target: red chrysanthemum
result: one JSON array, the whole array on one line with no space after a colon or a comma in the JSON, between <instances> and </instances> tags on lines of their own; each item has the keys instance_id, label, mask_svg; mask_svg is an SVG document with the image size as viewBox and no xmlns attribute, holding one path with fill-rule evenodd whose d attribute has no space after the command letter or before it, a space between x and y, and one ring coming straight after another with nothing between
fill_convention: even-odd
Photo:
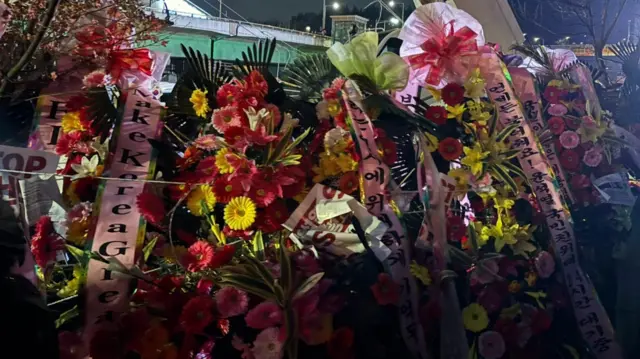
<instances>
[{"instance_id":1,"label":"red chrysanthemum","mask_svg":"<svg viewBox=\"0 0 640 359\"><path fill-rule=\"evenodd\" d=\"M263 75L257 70L253 70L246 79L247 87L248 89L257 91L263 96L268 93L268 85Z\"/></svg>"},{"instance_id":2,"label":"red chrysanthemum","mask_svg":"<svg viewBox=\"0 0 640 359\"><path fill-rule=\"evenodd\" d=\"M180 316L180 326L188 333L201 333L214 319L213 311L215 304L214 300L208 296L198 296L189 300L184 307Z\"/></svg>"},{"instance_id":3,"label":"red chrysanthemum","mask_svg":"<svg viewBox=\"0 0 640 359\"><path fill-rule=\"evenodd\" d=\"M442 99L446 104L450 106L454 106L458 105L463 102L465 90L463 86L455 83L448 83L441 91L441 95Z\"/></svg>"},{"instance_id":4,"label":"red chrysanthemum","mask_svg":"<svg viewBox=\"0 0 640 359\"><path fill-rule=\"evenodd\" d=\"M452 241L458 242L466 235L467 231L463 218L458 216L449 216L447 219L447 231L448 239Z\"/></svg>"},{"instance_id":5,"label":"red chrysanthemum","mask_svg":"<svg viewBox=\"0 0 640 359\"><path fill-rule=\"evenodd\" d=\"M566 169L572 171L577 169L580 167L581 159L579 153L574 150L568 149L563 151L559 157L562 166Z\"/></svg>"},{"instance_id":6,"label":"red chrysanthemum","mask_svg":"<svg viewBox=\"0 0 640 359\"><path fill-rule=\"evenodd\" d=\"M63 241L55 230L51 218L48 216L42 216L36 224L34 234L31 239L31 250L37 265L42 268L46 267L48 263L55 261L58 250L62 250L65 246Z\"/></svg>"},{"instance_id":7,"label":"red chrysanthemum","mask_svg":"<svg viewBox=\"0 0 640 359\"><path fill-rule=\"evenodd\" d=\"M217 178L215 182L214 189L215 196L217 201L221 203L228 203L232 198L236 197L241 196L244 192L242 185L238 182L229 180L229 176L223 175Z\"/></svg>"},{"instance_id":8,"label":"red chrysanthemum","mask_svg":"<svg viewBox=\"0 0 640 359\"><path fill-rule=\"evenodd\" d=\"M448 161L452 161L457 159L461 156L463 151L463 147L461 143L456 139L449 137L444 139L439 143L438 150L441 155L444 159Z\"/></svg>"},{"instance_id":9,"label":"red chrysanthemum","mask_svg":"<svg viewBox=\"0 0 640 359\"><path fill-rule=\"evenodd\" d=\"M445 107L441 106L432 106L428 108L426 112L425 117L438 125L442 125L446 124L448 116L448 113Z\"/></svg>"},{"instance_id":10,"label":"red chrysanthemum","mask_svg":"<svg viewBox=\"0 0 640 359\"><path fill-rule=\"evenodd\" d=\"M390 166L394 164L397 160L397 147L394 141L385 136L380 136L376 141L379 148L382 153L382 158L384 163Z\"/></svg>"},{"instance_id":11,"label":"red chrysanthemum","mask_svg":"<svg viewBox=\"0 0 640 359\"><path fill-rule=\"evenodd\" d=\"M78 131L71 133L65 133L60 136L56 145L56 153L59 155L67 155L76 150L79 144L82 140L82 133Z\"/></svg>"},{"instance_id":12,"label":"red chrysanthemum","mask_svg":"<svg viewBox=\"0 0 640 359\"><path fill-rule=\"evenodd\" d=\"M218 106L222 107L230 105L234 103L238 99L242 92L242 88L238 86L238 84L234 82L222 85L218 90L216 95L217 101Z\"/></svg>"},{"instance_id":13,"label":"red chrysanthemum","mask_svg":"<svg viewBox=\"0 0 640 359\"><path fill-rule=\"evenodd\" d=\"M397 304L400 298L400 286L396 283L393 280L388 274L384 273L380 273L378 276L378 280L375 284L370 287L376 300L379 305Z\"/></svg>"},{"instance_id":14,"label":"red chrysanthemum","mask_svg":"<svg viewBox=\"0 0 640 359\"><path fill-rule=\"evenodd\" d=\"M184 258L184 261L189 271L194 272L200 271L211 267L214 259L214 250L212 246L208 243L204 241L198 241L189 247L188 251Z\"/></svg>"},{"instance_id":15,"label":"red chrysanthemum","mask_svg":"<svg viewBox=\"0 0 640 359\"><path fill-rule=\"evenodd\" d=\"M234 126L228 128L224 133L224 138L227 143L232 146L236 148L241 148L247 145L247 142L245 136L245 127Z\"/></svg>"},{"instance_id":16,"label":"red chrysanthemum","mask_svg":"<svg viewBox=\"0 0 640 359\"><path fill-rule=\"evenodd\" d=\"M564 132L565 128L565 121L560 117L551 117L548 122L548 126L550 130L553 134L558 136Z\"/></svg>"},{"instance_id":17,"label":"red chrysanthemum","mask_svg":"<svg viewBox=\"0 0 640 359\"><path fill-rule=\"evenodd\" d=\"M261 179L261 176L257 176L257 179L255 179L248 194L249 198L253 200L259 208L263 208L269 206L276 198L278 189L276 187L273 183Z\"/></svg>"},{"instance_id":18,"label":"red chrysanthemum","mask_svg":"<svg viewBox=\"0 0 640 359\"><path fill-rule=\"evenodd\" d=\"M281 200L277 200L269 206L263 211L260 212L257 221L259 229L266 233L272 233L282 229L282 224L286 222L290 215L289 211L285 203Z\"/></svg>"},{"instance_id":19,"label":"red chrysanthemum","mask_svg":"<svg viewBox=\"0 0 640 359\"><path fill-rule=\"evenodd\" d=\"M351 194L357 190L359 186L359 178L356 172L350 171L351 172L344 173L340 179L339 184L339 189L343 192L347 194Z\"/></svg>"},{"instance_id":20,"label":"red chrysanthemum","mask_svg":"<svg viewBox=\"0 0 640 359\"><path fill-rule=\"evenodd\" d=\"M552 104L556 104L561 102L559 101L564 98L567 94L566 90L563 90L557 87L553 86L547 86L543 94L543 96L546 100Z\"/></svg>"},{"instance_id":21,"label":"red chrysanthemum","mask_svg":"<svg viewBox=\"0 0 640 359\"><path fill-rule=\"evenodd\" d=\"M143 192L138 195L136 201L137 207L143 218L144 218L149 222L156 225L160 225L165 217L165 205L163 200L155 195L147 192Z\"/></svg>"},{"instance_id":22,"label":"red chrysanthemum","mask_svg":"<svg viewBox=\"0 0 640 359\"><path fill-rule=\"evenodd\" d=\"M221 133L223 133L227 130L232 127L241 127L243 123L241 115L235 107L231 106L227 106L218 109L214 111L213 116L212 123L214 128Z\"/></svg>"}]
</instances>

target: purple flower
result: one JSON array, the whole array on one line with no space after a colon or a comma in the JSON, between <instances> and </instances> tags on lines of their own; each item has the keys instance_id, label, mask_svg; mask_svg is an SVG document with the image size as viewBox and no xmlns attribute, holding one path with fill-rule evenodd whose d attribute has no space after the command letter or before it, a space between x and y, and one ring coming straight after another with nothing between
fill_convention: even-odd
<instances>
[{"instance_id":1,"label":"purple flower","mask_svg":"<svg viewBox=\"0 0 640 359\"><path fill-rule=\"evenodd\" d=\"M552 275L555 270L555 260L549 252L543 251L539 253L535 260L535 266L538 273L541 278L548 278Z\"/></svg>"},{"instance_id":2,"label":"purple flower","mask_svg":"<svg viewBox=\"0 0 640 359\"><path fill-rule=\"evenodd\" d=\"M478 345L479 353L486 359L499 359L504 355L505 351L505 343L500 333L493 331L487 331L480 335L478 341Z\"/></svg>"}]
</instances>

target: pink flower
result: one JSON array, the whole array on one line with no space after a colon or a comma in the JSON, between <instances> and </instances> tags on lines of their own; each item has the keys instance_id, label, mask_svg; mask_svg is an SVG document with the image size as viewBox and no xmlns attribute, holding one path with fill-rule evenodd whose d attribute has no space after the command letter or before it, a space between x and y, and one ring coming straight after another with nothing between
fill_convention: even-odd
<instances>
[{"instance_id":1,"label":"pink flower","mask_svg":"<svg viewBox=\"0 0 640 359\"><path fill-rule=\"evenodd\" d=\"M550 115L555 116L564 116L568 111L565 105L561 104L551 104L547 111Z\"/></svg>"},{"instance_id":2,"label":"pink flower","mask_svg":"<svg viewBox=\"0 0 640 359\"><path fill-rule=\"evenodd\" d=\"M217 137L214 135L203 135L205 136L198 137L194 142L195 145L198 149L209 150L209 151L217 149L219 147Z\"/></svg>"},{"instance_id":3,"label":"pink flower","mask_svg":"<svg viewBox=\"0 0 640 359\"><path fill-rule=\"evenodd\" d=\"M245 317L245 321L249 327L256 329L263 329L281 324L282 320L282 310L277 304L270 302L262 302L248 312Z\"/></svg>"},{"instance_id":4,"label":"pink flower","mask_svg":"<svg viewBox=\"0 0 640 359\"><path fill-rule=\"evenodd\" d=\"M499 272L500 268L497 261L493 260L486 260L482 262L483 265L475 268L471 275L471 285L483 284L487 284L492 282L496 280L496 276Z\"/></svg>"},{"instance_id":5,"label":"pink flower","mask_svg":"<svg viewBox=\"0 0 640 359\"><path fill-rule=\"evenodd\" d=\"M593 147L593 148L585 152L583 159L583 161L587 166L592 167L597 167L602 161L603 157L602 150L598 147Z\"/></svg>"},{"instance_id":6,"label":"pink flower","mask_svg":"<svg viewBox=\"0 0 640 359\"><path fill-rule=\"evenodd\" d=\"M225 287L216 293L215 297L218 311L223 318L231 317L243 314L247 311L248 305L248 297L246 293L233 287Z\"/></svg>"},{"instance_id":7,"label":"pink flower","mask_svg":"<svg viewBox=\"0 0 640 359\"><path fill-rule=\"evenodd\" d=\"M505 343L500 333L493 331L487 331L480 335L478 342L478 349L480 353L484 359L497 359L501 358L504 354L505 350Z\"/></svg>"},{"instance_id":8,"label":"pink flower","mask_svg":"<svg viewBox=\"0 0 640 359\"><path fill-rule=\"evenodd\" d=\"M565 124L564 120L560 117L551 117L548 122L548 126L550 130L554 135L558 135L562 134L565 128Z\"/></svg>"},{"instance_id":9,"label":"pink flower","mask_svg":"<svg viewBox=\"0 0 640 359\"><path fill-rule=\"evenodd\" d=\"M384 273L380 273L378 277L378 282L371 286L371 289L376 300L379 305L397 304L399 302L400 294L400 288L398 284L394 282L392 278L388 274Z\"/></svg>"},{"instance_id":10,"label":"pink flower","mask_svg":"<svg viewBox=\"0 0 640 359\"><path fill-rule=\"evenodd\" d=\"M578 134L576 132L572 131L564 131L560 136L559 138L561 146L566 149L572 149L577 147L580 143L580 138Z\"/></svg>"},{"instance_id":11,"label":"pink flower","mask_svg":"<svg viewBox=\"0 0 640 359\"><path fill-rule=\"evenodd\" d=\"M552 255L549 252L543 251L535 258L535 266L539 276L542 278L548 278L552 275L555 270L555 261Z\"/></svg>"},{"instance_id":12,"label":"pink flower","mask_svg":"<svg viewBox=\"0 0 640 359\"><path fill-rule=\"evenodd\" d=\"M215 110L213 114L213 127L222 134L229 128L235 126L242 127L242 118L236 108L231 106L227 106L222 108Z\"/></svg>"},{"instance_id":13,"label":"pink flower","mask_svg":"<svg viewBox=\"0 0 640 359\"><path fill-rule=\"evenodd\" d=\"M282 351L283 343L279 339L279 329L274 327L263 330L261 333L259 333L254 342L252 351L256 359L280 359L282 356Z\"/></svg>"},{"instance_id":14,"label":"pink flower","mask_svg":"<svg viewBox=\"0 0 640 359\"><path fill-rule=\"evenodd\" d=\"M83 85L88 88L99 87L103 87L107 81L105 81L107 77L106 73L102 70L96 70L87 75L83 78Z\"/></svg>"}]
</instances>

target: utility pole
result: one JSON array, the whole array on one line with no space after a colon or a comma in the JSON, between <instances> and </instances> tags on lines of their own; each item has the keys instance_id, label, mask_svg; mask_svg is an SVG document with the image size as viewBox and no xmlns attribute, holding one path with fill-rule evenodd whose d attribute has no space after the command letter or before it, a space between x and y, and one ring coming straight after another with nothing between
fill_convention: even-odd
<instances>
[{"instance_id":1,"label":"utility pole","mask_svg":"<svg viewBox=\"0 0 640 359\"><path fill-rule=\"evenodd\" d=\"M218 0L219 2L219 17L221 18L223 17L222 10L223 4L223 0Z\"/></svg>"},{"instance_id":2,"label":"utility pole","mask_svg":"<svg viewBox=\"0 0 640 359\"><path fill-rule=\"evenodd\" d=\"M324 30L326 33L326 11L327 7L326 4L326 0L323 0L322 25L321 33Z\"/></svg>"}]
</instances>

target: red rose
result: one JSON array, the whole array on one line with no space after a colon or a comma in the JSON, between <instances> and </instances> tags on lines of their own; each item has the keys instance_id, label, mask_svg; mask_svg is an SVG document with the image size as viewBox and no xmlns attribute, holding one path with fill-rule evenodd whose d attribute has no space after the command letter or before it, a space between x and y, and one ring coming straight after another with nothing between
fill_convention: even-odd
<instances>
[{"instance_id":1,"label":"red rose","mask_svg":"<svg viewBox=\"0 0 640 359\"><path fill-rule=\"evenodd\" d=\"M439 145L438 150L441 155L445 160L452 161L458 159L461 155L463 151L463 147L461 143L456 139L449 137L441 141L440 141Z\"/></svg>"},{"instance_id":2,"label":"red rose","mask_svg":"<svg viewBox=\"0 0 640 359\"><path fill-rule=\"evenodd\" d=\"M580 167L581 159L580 155L574 150L567 149L561 153L559 158L562 166L566 169L571 171L575 171Z\"/></svg>"},{"instance_id":3,"label":"red rose","mask_svg":"<svg viewBox=\"0 0 640 359\"><path fill-rule=\"evenodd\" d=\"M425 114L425 117L433 122L438 125L442 125L446 124L448 115L448 113L445 107L441 106L432 106L427 109L427 110Z\"/></svg>"},{"instance_id":4,"label":"red rose","mask_svg":"<svg viewBox=\"0 0 640 359\"><path fill-rule=\"evenodd\" d=\"M442 99L446 104L450 106L454 106L458 105L463 102L465 90L463 86L455 83L448 83L441 91L441 95Z\"/></svg>"},{"instance_id":5,"label":"red rose","mask_svg":"<svg viewBox=\"0 0 640 359\"><path fill-rule=\"evenodd\" d=\"M559 136L565 129L565 123L562 117L551 117L548 122L548 126L551 132L555 135Z\"/></svg>"}]
</instances>

